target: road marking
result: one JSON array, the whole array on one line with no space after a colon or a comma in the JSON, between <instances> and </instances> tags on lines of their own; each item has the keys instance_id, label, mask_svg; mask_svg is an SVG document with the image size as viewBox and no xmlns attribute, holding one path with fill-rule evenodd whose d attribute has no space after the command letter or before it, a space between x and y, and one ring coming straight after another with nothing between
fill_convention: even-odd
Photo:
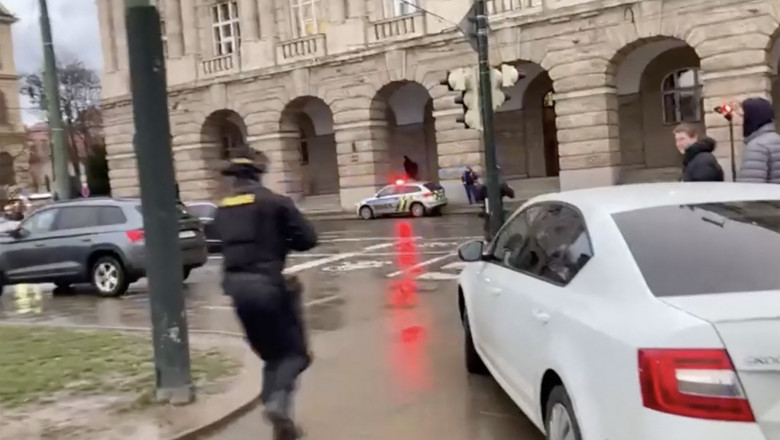
<instances>
[{"instance_id":1,"label":"road marking","mask_svg":"<svg viewBox=\"0 0 780 440\"><path fill-rule=\"evenodd\" d=\"M459 275L457 274L438 272L427 272L420 275L415 279L422 280L430 280L439 281L450 280L454 280L458 279Z\"/></svg>"},{"instance_id":2,"label":"road marking","mask_svg":"<svg viewBox=\"0 0 780 440\"><path fill-rule=\"evenodd\" d=\"M430 251L408 252L367 252L361 255L369 257L391 257L407 255L440 255L451 254L451 252L446 250L440 251ZM335 253L292 253L287 256L291 258L320 258L336 256L341 254ZM223 255L208 256L209 260L217 261L223 259Z\"/></svg>"},{"instance_id":3,"label":"road marking","mask_svg":"<svg viewBox=\"0 0 780 440\"><path fill-rule=\"evenodd\" d=\"M366 269L373 269L380 268L387 265L392 265L391 261L363 260L352 262L344 262L338 265L322 267L322 270L328 272L345 272Z\"/></svg>"},{"instance_id":4,"label":"road marking","mask_svg":"<svg viewBox=\"0 0 780 440\"><path fill-rule=\"evenodd\" d=\"M364 248L362 251L343 253L320 259L305 262L286 268L283 272L290 274L332 263L346 259L362 255L371 251L394 246L394 243L383 243Z\"/></svg>"},{"instance_id":5,"label":"road marking","mask_svg":"<svg viewBox=\"0 0 780 440\"><path fill-rule=\"evenodd\" d=\"M388 278L392 278L407 272L413 271L420 268L424 267L449 258L456 256L458 254L452 253L448 253L448 254L430 259L417 264L410 267L387 275Z\"/></svg>"},{"instance_id":6,"label":"road marking","mask_svg":"<svg viewBox=\"0 0 780 440\"><path fill-rule=\"evenodd\" d=\"M311 300L304 303L304 307L309 307L318 305L334 301L342 297L339 295L330 295L328 296ZM207 305L198 307L201 309L214 310L233 311L235 307L231 306Z\"/></svg>"},{"instance_id":7,"label":"road marking","mask_svg":"<svg viewBox=\"0 0 780 440\"><path fill-rule=\"evenodd\" d=\"M464 269L466 267L467 263L462 261L455 261L457 262L450 263L440 268L440 270L455 270L459 271Z\"/></svg>"},{"instance_id":8,"label":"road marking","mask_svg":"<svg viewBox=\"0 0 780 440\"><path fill-rule=\"evenodd\" d=\"M397 241L401 241L401 239L397 237L367 237L363 238L341 238L331 239L319 240L320 243L328 243L351 242L374 241L390 241L394 242ZM424 238L420 236L416 236L414 237L403 238L406 240L420 240Z\"/></svg>"}]
</instances>

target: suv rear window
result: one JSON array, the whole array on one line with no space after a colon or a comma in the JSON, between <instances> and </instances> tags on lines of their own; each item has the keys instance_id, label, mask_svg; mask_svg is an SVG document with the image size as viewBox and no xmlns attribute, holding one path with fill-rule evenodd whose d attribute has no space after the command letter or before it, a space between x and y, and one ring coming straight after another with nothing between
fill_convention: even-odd
<instances>
[{"instance_id":1,"label":"suv rear window","mask_svg":"<svg viewBox=\"0 0 780 440\"><path fill-rule=\"evenodd\" d=\"M177 207L179 212L179 215L180 219L190 218L194 216L189 212L189 211L185 205L181 203L177 203ZM139 213L143 215L143 208L141 204L137 204L139 205L136 205L136 209Z\"/></svg>"},{"instance_id":2,"label":"suv rear window","mask_svg":"<svg viewBox=\"0 0 780 440\"><path fill-rule=\"evenodd\" d=\"M443 189L443 187L437 182L427 182L429 183L425 183L424 185L427 189L431 191L435 191Z\"/></svg>"},{"instance_id":3,"label":"suv rear window","mask_svg":"<svg viewBox=\"0 0 780 440\"><path fill-rule=\"evenodd\" d=\"M780 261L780 200L768 200L655 207L613 214L614 219L652 293L658 297L774 290L780 289L780 275L776 272Z\"/></svg>"}]
</instances>

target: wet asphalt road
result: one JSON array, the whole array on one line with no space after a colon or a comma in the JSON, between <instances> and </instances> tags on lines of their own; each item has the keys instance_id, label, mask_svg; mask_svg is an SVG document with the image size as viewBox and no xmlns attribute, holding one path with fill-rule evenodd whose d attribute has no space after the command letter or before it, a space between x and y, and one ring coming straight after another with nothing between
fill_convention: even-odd
<instances>
[{"instance_id":1,"label":"wet asphalt road","mask_svg":"<svg viewBox=\"0 0 780 440\"><path fill-rule=\"evenodd\" d=\"M458 317L455 279L460 268L455 252L458 244L481 235L482 222L474 216L452 216L435 218L326 222L317 223L322 245L310 252L291 256L287 269L300 277L306 286L307 319L316 361L303 377L297 405L297 415L312 439L357 440L424 440L444 438L451 440L537 440L543 438L490 378L467 376L463 363L463 336ZM144 282L132 286L130 294L120 299L102 299L80 287L75 294L52 295L51 285L30 289L7 289L0 302L0 320L64 324L123 326L149 326L148 298ZM190 329L240 331L227 299L219 291L219 256L192 274L185 287ZM217 440L270 439L270 431L257 409L207 438Z\"/></svg>"}]
</instances>

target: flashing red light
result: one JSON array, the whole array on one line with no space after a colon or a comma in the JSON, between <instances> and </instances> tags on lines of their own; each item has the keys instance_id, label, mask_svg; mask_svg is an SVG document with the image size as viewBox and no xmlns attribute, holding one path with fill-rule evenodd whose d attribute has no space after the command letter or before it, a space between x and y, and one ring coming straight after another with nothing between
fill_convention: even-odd
<instances>
[{"instance_id":1,"label":"flashing red light","mask_svg":"<svg viewBox=\"0 0 780 440\"><path fill-rule=\"evenodd\" d=\"M402 185L406 182L402 179L397 179L395 182L396 185Z\"/></svg>"}]
</instances>

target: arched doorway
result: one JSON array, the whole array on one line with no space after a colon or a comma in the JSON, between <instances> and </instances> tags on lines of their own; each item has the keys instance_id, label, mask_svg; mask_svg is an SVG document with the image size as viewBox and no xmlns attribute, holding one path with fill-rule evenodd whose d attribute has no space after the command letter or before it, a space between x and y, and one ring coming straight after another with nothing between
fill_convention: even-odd
<instances>
[{"instance_id":1,"label":"arched doorway","mask_svg":"<svg viewBox=\"0 0 780 440\"><path fill-rule=\"evenodd\" d=\"M694 49L682 40L666 37L636 41L618 52L612 62L618 96L618 119L621 153L624 169L620 182L626 183L679 180L681 170L680 154L675 146L673 132L674 127L681 123L690 123L704 129L704 114L700 70L700 60Z\"/></svg>"},{"instance_id":2,"label":"arched doorway","mask_svg":"<svg viewBox=\"0 0 780 440\"><path fill-rule=\"evenodd\" d=\"M231 156L241 149L247 146L247 130L244 122L240 115L233 110L223 109L211 113L205 120L201 129L201 140L203 156L210 179L217 183L209 185L210 192L209 196L214 199L224 197L228 190L226 179L221 178L220 172L226 165Z\"/></svg>"},{"instance_id":3,"label":"arched doorway","mask_svg":"<svg viewBox=\"0 0 780 440\"><path fill-rule=\"evenodd\" d=\"M495 112L496 146L497 160L501 170L502 177L508 180L511 185L523 192L522 198L530 197L546 192L559 191L559 157L556 118L553 96L553 83L548 73L539 64L528 62L517 62L514 66L526 76L504 92L509 99Z\"/></svg>"},{"instance_id":4,"label":"arched doorway","mask_svg":"<svg viewBox=\"0 0 780 440\"><path fill-rule=\"evenodd\" d=\"M433 101L427 89L420 83L408 81L398 81L387 84L378 91L372 102L372 110L384 116L386 123L386 133L376 133L375 138L380 139L386 134L388 169L387 182L407 174L404 164L406 156L416 164L416 175L406 176L421 181L437 181L439 168L435 126L433 115Z\"/></svg>"},{"instance_id":5,"label":"arched doorway","mask_svg":"<svg viewBox=\"0 0 780 440\"><path fill-rule=\"evenodd\" d=\"M298 97L288 104L282 112L280 120L280 132L285 133L285 151L293 153L294 163L284 164L288 170L293 172L299 192L306 200L307 205L340 205L340 177L332 111L322 99L312 96Z\"/></svg>"}]
</instances>

